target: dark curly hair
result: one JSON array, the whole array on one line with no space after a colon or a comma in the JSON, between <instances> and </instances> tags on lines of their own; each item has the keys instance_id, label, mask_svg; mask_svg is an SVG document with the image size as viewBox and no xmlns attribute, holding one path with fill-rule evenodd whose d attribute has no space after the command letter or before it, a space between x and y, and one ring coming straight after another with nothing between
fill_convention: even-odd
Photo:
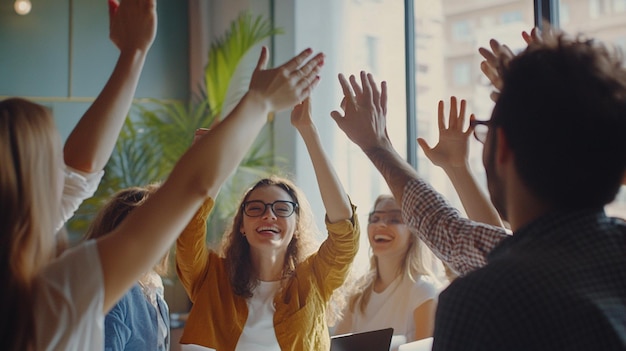
<instances>
[{"instance_id":1,"label":"dark curly hair","mask_svg":"<svg viewBox=\"0 0 626 351\"><path fill-rule=\"evenodd\" d=\"M572 38L555 31L546 31L540 40L534 41L522 52L507 63L502 61L499 69L503 84L491 118L492 128L501 127L515 157L516 168L521 178L530 189L547 204L557 209L572 210L591 208L601 208L615 198L626 169L626 76L621 53L592 40L584 39L581 35Z\"/></svg>"}]
</instances>

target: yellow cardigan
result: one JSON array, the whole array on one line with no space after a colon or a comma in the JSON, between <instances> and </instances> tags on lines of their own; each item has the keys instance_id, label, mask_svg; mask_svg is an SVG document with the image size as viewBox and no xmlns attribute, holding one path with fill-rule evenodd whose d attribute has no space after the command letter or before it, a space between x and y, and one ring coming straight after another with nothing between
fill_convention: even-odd
<instances>
[{"instance_id":1,"label":"yellow cardigan","mask_svg":"<svg viewBox=\"0 0 626 351\"><path fill-rule=\"evenodd\" d=\"M320 248L297 267L294 275L286 285L275 297L274 332L282 350L329 350L330 342L325 313L327 303L333 291L343 284L358 249L359 239L359 227L355 209L353 205L353 218L336 223L326 223L329 235ZM215 203L210 198L198 212L177 240L176 247L176 266L178 275L193 304L180 343L185 344L195 344L223 351L235 350L237 343L247 319L248 309L246 299L234 294L225 269L225 261L214 252L208 249L205 242L206 228L206 220Z\"/></svg>"}]
</instances>

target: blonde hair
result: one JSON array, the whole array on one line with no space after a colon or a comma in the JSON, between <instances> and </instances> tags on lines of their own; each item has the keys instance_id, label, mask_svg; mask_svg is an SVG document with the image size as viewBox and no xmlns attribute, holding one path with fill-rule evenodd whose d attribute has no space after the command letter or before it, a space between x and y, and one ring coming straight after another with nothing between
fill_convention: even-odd
<instances>
[{"instance_id":1,"label":"blonde hair","mask_svg":"<svg viewBox=\"0 0 626 351\"><path fill-rule=\"evenodd\" d=\"M243 221L243 203L247 201L252 191L261 187L275 186L285 190L297 205L295 213L296 217L296 228L292 239L288 246L283 266L283 283L292 276L298 264L315 251L317 245L315 241L316 229L311 208L302 192L288 179L276 176L271 177L260 180L245 192L231 225L223 236L220 251L221 256L225 259L231 286L235 294L247 298L252 297L252 292L258 284L258 278L253 271L250 253L250 245L240 231Z\"/></svg>"},{"instance_id":2,"label":"blonde hair","mask_svg":"<svg viewBox=\"0 0 626 351\"><path fill-rule=\"evenodd\" d=\"M400 266L398 274L415 282L422 276L434 277L432 270L433 255L417 236L416 232L409 230L410 236L409 244L405 253L403 260L404 264ZM375 281L379 274L378 269L378 260L375 255L371 255L370 260L370 269L363 279L356 286L356 291L349 300L349 309L354 312L358 304L359 311L363 314L368 303L372 293ZM374 203L373 210L383 201L390 200L396 201L392 195L384 194L378 196Z\"/></svg>"},{"instance_id":3,"label":"blonde hair","mask_svg":"<svg viewBox=\"0 0 626 351\"><path fill-rule=\"evenodd\" d=\"M33 332L35 323L32 299L34 288L34 277L54 257L54 228L59 215L61 170L61 145L59 136L50 113L45 107L20 98L11 98L0 102L0 275L0 282L3 292L0 308L3 312L0 321L0 344L6 350L26 350L34 347Z\"/></svg>"},{"instance_id":4,"label":"blonde hair","mask_svg":"<svg viewBox=\"0 0 626 351\"><path fill-rule=\"evenodd\" d=\"M160 187L159 182L142 187L132 187L118 191L103 205L90 225L85 235L85 239L96 239L104 236L117 228L132 210L141 205ZM159 275L164 276L168 274L169 255L168 251L153 269Z\"/></svg>"}]
</instances>

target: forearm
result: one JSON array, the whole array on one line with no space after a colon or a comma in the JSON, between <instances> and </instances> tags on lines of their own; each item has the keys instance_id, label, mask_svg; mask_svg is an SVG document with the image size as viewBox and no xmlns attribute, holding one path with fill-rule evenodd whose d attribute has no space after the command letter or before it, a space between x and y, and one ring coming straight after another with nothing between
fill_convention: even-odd
<instances>
[{"instance_id":1,"label":"forearm","mask_svg":"<svg viewBox=\"0 0 626 351\"><path fill-rule=\"evenodd\" d=\"M376 148L372 148L367 150L363 150L368 157L381 174L386 181L393 195L398 203L401 205L405 186L410 180L419 179L417 172L401 157L389 142L386 144Z\"/></svg>"},{"instance_id":2,"label":"forearm","mask_svg":"<svg viewBox=\"0 0 626 351\"><path fill-rule=\"evenodd\" d=\"M443 168L451 181L458 195L469 218L475 221L502 227L503 226L499 214L485 194L479 187L477 181L469 169L469 164L462 167L449 167Z\"/></svg>"},{"instance_id":3,"label":"forearm","mask_svg":"<svg viewBox=\"0 0 626 351\"><path fill-rule=\"evenodd\" d=\"M315 172L323 203L325 207L328 220L332 223L351 218L352 216L352 208L347 195L328 157L322 147L319 135L314 125L304 127L300 127L299 131L304 141L310 156Z\"/></svg>"},{"instance_id":4,"label":"forearm","mask_svg":"<svg viewBox=\"0 0 626 351\"><path fill-rule=\"evenodd\" d=\"M209 197L216 198L220 188L226 180L235 170L252 145L258 134L265 124L269 110L264 101L258 94L248 92L231 112L215 127L210 130L208 134L197 141L182 158L180 163L185 163L177 166L182 177L188 174L201 174Z\"/></svg>"},{"instance_id":5,"label":"forearm","mask_svg":"<svg viewBox=\"0 0 626 351\"><path fill-rule=\"evenodd\" d=\"M66 142L64 150L65 163L78 170L91 173L103 169L108 161L131 105L146 57L146 52L138 50L127 50L121 52L114 70L104 88L70 134Z\"/></svg>"},{"instance_id":6,"label":"forearm","mask_svg":"<svg viewBox=\"0 0 626 351\"><path fill-rule=\"evenodd\" d=\"M208 198L179 236L176 241L176 270L179 278L189 297L192 299L195 283L197 283L199 274L203 271L208 259L208 249L206 243L206 222L214 204L213 199Z\"/></svg>"},{"instance_id":7,"label":"forearm","mask_svg":"<svg viewBox=\"0 0 626 351\"><path fill-rule=\"evenodd\" d=\"M215 198L220 187L224 181L238 165L265 122L267 108L258 96L246 95L231 114L215 128L193 145L181 158L163 185L143 205L132 211L114 232L100 239L98 243L102 263L105 282L105 305L115 302L128 287L144 272L149 271L168 249L193 217L207 197Z\"/></svg>"}]
</instances>

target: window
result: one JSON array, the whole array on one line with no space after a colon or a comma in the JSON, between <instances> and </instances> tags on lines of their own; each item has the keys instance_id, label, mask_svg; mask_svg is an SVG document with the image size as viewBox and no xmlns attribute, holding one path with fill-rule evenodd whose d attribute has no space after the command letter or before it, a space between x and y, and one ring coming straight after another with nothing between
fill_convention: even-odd
<instances>
[{"instance_id":1,"label":"window","mask_svg":"<svg viewBox=\"0 0 626 351\"><path fill-rule=\"evenodd\" d=\"M438 142L437 105L439 100L444 100L448 108L449 97L453 95L468 100L467 112L476 114L477 118L488 119L490 115L493 104L489 96L491 88L483 79L479 69L480 56L477 49L481 46L489 46L489 38L496 38L507 44L515 51L526 46L519 33L533 27L533 18L523 18L523 14L533 14L533 2L520 0L516 1L504 0L478 1L456 0L414 0L414 8L415 22L423 24L416 31L416 36L420 37L426 33L434 38L428 42L421 42L415 53L417 68L421 64L428 65L428 74L418 75L417 88L415 99L417 108L417 135L424 138L431 146ZM444 172L430 162L421 149L416 148L418 173L439 191L459 210L463 210L457 195ZM486 192L484 170L482 163L482 145L471 139L469 163ZM449 75L449 79L441 78Z\"/></svg>"},{"instance_id":2,"label":"window","mask_svg":"<svg viewBox=\"0 0 626 351\"><path fill-rule=\"evenodd\" d=\"M584 2L577 0L560 0L559 4L560 8L567 7L572 15L571 21L561 23L561 28L570 34L581 32L588 36L608 44L612 44L622 49L622 53L626 54L626 36L623 35L626 33L626 0L589 0L588 9L588 13ZM614 202L606 206L607 214L623 218L626 218L626 186L622 186L620 192ZM580 14L574 18L574 13Z\"/></svg>"},{"instance_id":3,"label":"window","mask_svg":"<svg viewBox=\"0 0 626 351\"><path fill-rule=\"evenodd\" d=\"M453 83L455 87L463 87L467 86L471 84L471 74L472 70L470 64L466 62L459 62L454 65L453 74Z\"/></svg>"},{"instance_id":4,"label":"window","mask_svg":"<svg viewBox=\"0 0 626 351\"><path fill-rule=\"evenodd\" d=\"M367 63L371 72L376 75L378 72L378 59L379 51L378 38L371 36L366 36L367 59Z\"/></svg>"},{"instance_id":5,"label":"window","mask_svg":"<svg viewBox=\"0 0 626 351\"><path fill-rule=\"evenodd\" d=\"M613 11L616 13L622 13L626 11L626 0L613 0Z\"/></svg>"},{"instance_id":6,"label":"window","mask_svg":"<svg viewBox=\"0 0 626 351\"><path fill-rule=\"evenodd\" d=\"M516 22L520 22L524 19L523 18L521 11L509 11L511 12L506 12L501 15L500 18L500 22L503 24L511 23Z\"/></svg>"},{"instance_id":7,"label":"window","mask_svg":"<svg viewBox=\"0 0 626 351\"><path fill-rule=\"evenodd\" d=\"M329 116L330 111L338 110L343 94L337 79L338 73L358 75L361 70L371 71L378 83L386 79L389 88L388 109L388 132L401 156L406 157L406 79L404 1L392 0L336 0L319 3L315 1L288 2L276 7L276 11L289 11L285 16L276 16L277 26L283 27L286 33L293 33L296 48L287 48L289 55L309 47L326 54L325 64L320 74L322 79L312 95L312 109L322 142L352 202L358 206L357 214L361 223L367 223L367 216L377 196L382 193L390 193L385 181L361 150L350 141ZM297 176L296 182L305 192L314 212L322 215L316 216L316 223L319 229L325 228L323 220L324 207L319 194L317 183L307 151L300 137L288 123L288 110L284 119L275 125L279 135L276 150L285 154L284 159L294 159L293 171ZM367 269L369 247L367 235L361 235L361 248L353 266L359 269ZM426 36L422 41L428 43L434 40Z\"/></svg>"},{"instance_id":8,"label":"window","mask_svg":"<svg viewBox=\"0 0 626 351\"><path fill-rule=\"evenodd\" d=\"M471 40L472 36L471 30L471 26L469 20L461 20L463 21L458 21L452 24L452 33L453 39L459 42L466 42Z\"/></svg>"}]
</instances>

